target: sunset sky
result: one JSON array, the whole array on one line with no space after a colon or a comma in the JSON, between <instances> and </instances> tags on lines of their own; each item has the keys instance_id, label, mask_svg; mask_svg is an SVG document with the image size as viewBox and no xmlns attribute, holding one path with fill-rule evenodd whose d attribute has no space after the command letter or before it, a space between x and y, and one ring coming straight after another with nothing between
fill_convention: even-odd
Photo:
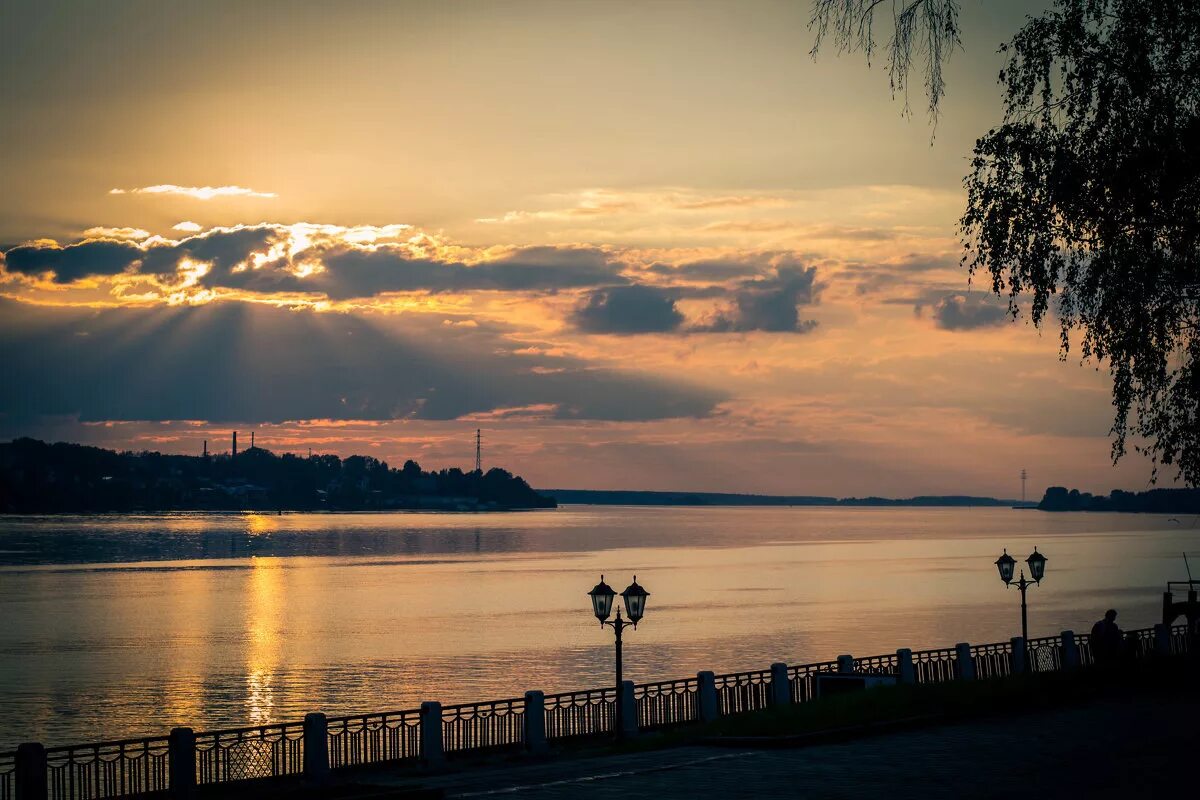
<instances>
[{"instance_id":1,"label":"sunset sky","mask_svg":"<svg viewBox=\"0 0 1200 800\"><path fill-rule=\"evenodd\" d=\"M1040 3L963 2L964 48L949 62L947 98L934 135L918 93L906 119L881 66L830 49L810 58L809 2L220 3L6 2L0 25L0 354L0 434L179 452L227 449L230 429L273 450L368 453L397 465L412 457L428 468L472 465L474 428L484 429L485 465L505 465L537 486L852 495L978 494L1019 497L1021 467L1029 469L1031 495L1054 483L1094 491L1146 488L1150 467L1135 455L1109 464L1110 382L1106 368L1059 358L1057 332L1010 321L986 284L968 285L956 230L972 142L1000 121L999 46Z\"/></svg>"}]
</instances>

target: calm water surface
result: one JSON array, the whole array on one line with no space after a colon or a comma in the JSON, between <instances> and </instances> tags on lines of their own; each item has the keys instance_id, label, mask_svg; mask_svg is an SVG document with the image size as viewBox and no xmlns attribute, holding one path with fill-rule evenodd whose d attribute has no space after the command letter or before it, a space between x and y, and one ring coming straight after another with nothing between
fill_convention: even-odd
<instances>
[{"instance_id":1,"label":"calm water surface","mask_svg":"<svg viewBox=\"0 0 1200 800\"><path fill-rule=\"evenodd\" d=\"M1021 560L1036 546L1049 557L1046 580L1031 592L1031 634L1087 629L1109 605L1121 610L1120 624L1135 628L1156 623L1165 582L1184 577L1181 551L1200 551L1200 530L1194 520L1123 514L1053 514L1005 509L635 508L577 506L523 514L189 515L0 518L0 750L30 739L55 744L164 733L175 724L204 729L302 718L309 710L340 714L411 707L423 700L471 701L604 685L612 679L612 633L597 626L584 595L603 572L619 591L635 574L651 595L645 620L626 640L626 676L638 681L764 667L777 660L803 664L844 654L873 655L897 649L1004 640L1020 631L1018 594L1000 584L992 564L1003 546Z\"/></svg>"}]
</instances>

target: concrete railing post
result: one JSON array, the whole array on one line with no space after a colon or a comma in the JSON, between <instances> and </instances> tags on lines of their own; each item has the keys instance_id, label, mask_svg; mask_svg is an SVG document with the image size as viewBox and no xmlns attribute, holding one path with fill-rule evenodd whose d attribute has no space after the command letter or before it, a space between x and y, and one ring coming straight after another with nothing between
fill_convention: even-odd
<instances>
[{"instance_id":1,"label":"concrete railing post","mask_svg":"<svg viewBox=\"0 0 1200 800\"><path fill-rule=\"evenodd\" d=\"M303 722L303 773L305 778L319 783L327 779L330 771L328 741L328 725L326 715L319 712L307 713Z\"/></svg>"},{"instance_id":2,"label":"concrete railing post","mask_svg":"<svg viewBox=\"0 0 1200 800\"><path fill-rule=\"evenodd\" d=\"M852 674L854 671L854 656L847 654L837 656L837 672L843 674Z\"/></svg>"},{"instance_id":3,"label":"concrete railing post","mask_svg":"<svg viewBox=\"0 0 1200 800\"><path fill-rule=\"evenodd\" d=\"M771 665L771 682L769 698L769 704L773 706L785 706L791 704L791 686L787 663L777 662Z\"/></svg>"},{"instance_id":4,"label":"concrete railing post","mask_svg":"<svg viewBox=\"0 0 1200 800\"><path fill-rule=\"evenodd\" d=\"M525 749L532 753L544 753L548 748L545 730L545 707L544 692L536 691L526 691L524 698L524 720L523 724Z\"/></svg>"},{"instance_id":5,"label":"concrete railing post","mask_svg":"<svg viewBox=\"0 0 1200 800\"><path fill-rule=\"evenodd\" d=\"M1079 649L1074 632L1069 630L1061 631L1061 641L1062 667L1064 671L1078 668L1081 664Z\"/></svg>"},{"instance_id":6,"label":"concrete railing post","mask_svg":"<svg viewBox=\"0 0 1200 800\"><path fill-rule=\"evenodd\" d=\"M420 756L423 766L438 766L444 762L443 733L443 718L441 704L435 701L421 703L420 710Z\"/></svg>"},{"instance_id":7,"label":"concrete railing post","mask_svg":"<svg viewBox=\"0 0 1200 800\"><path fill-rule=\"evenodd\" d=\"M711 671L702 671L697 673L698 686L697 699L697 717L700 722L711 722L718 719L720 715L719 699L715 683L715 674Z\"/></svg>"},{"instance_id":8,"label":"concrete railing post","mask_svg":"<svg viewBox=\"0 0 1200 800\"><path fill-rule=\"evenodd\" d=\"M899 684L914 684L916 681L911 649L907 648L902 648L897 650L897 679Z\"/></svg>"},{"instance_id":9,"label":"concrete railing post","mask_svg":"<svg viewBox=\"0 0 1200 800\"><path fill-rule=\"evenodd\" d=\"M966 681L973 681L976 677L976 670L974 660L969 643L957 643L955 646L956 658L956 676L957 680Z\"/></svg>"},{"instance_id":10,"label":"concrete railing post","mask_svg":"<svg viewBox=\"0 0 1200 800\"><path fill-rule=\"evenodd\" d=\"M186 800L195 796L196 784L196 739L193 729L186 727L176 727L170 731L168 739L168 785L170 797L174 800Z\"/></svg>"},{"instance_id":11,"label":"concrete railing post","mask_svg":"<svg viewBox=\"0 0 1200 800\"><path fill-rule=\"evenodd\" d=\"M622 735L626 737L637 736L639 729L633 681L622 681L620 695L617 701L621 703L623 723Z\"/></svg>"},{"instance_id":12,"label":"concrete railing post","mask_svg":"<svg viewBox=\"0 0 1200 800\"><path fill-rule=\"evenodd\" d=\"M18 745L15 762L15 800L46 800L48 793L47 758L44 746L39 743L25 743Z\"/></svg>"},{"instance_id":13,"label":"concrete railing post","mask_svg":"<svg viewBox=\"0 0 1200 800\"><path fill-rule=\"evenodd\" d=\"M1170 656L1170 640L1171 636L1170 629L1165 624L1159 623L1154 626L1154 656Z\"/></svg>"},{"instance_id":14,"label":"concrete railing post","mask_svg":"<svg viewBox=\"0 0 1200 800\"><path fill-rule=\"evenodd\" d=\"M1015 675L1026 673L1027 667L1026 640L1022 637L1013 637L1010 639L1011 649L1010 672Z\"/></svg>"}]
</instances>

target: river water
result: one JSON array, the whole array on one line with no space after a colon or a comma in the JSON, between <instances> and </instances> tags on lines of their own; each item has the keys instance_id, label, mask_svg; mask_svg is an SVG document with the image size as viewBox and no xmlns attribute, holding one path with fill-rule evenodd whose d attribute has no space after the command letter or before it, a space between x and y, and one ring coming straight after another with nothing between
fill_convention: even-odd
<instances>
[{"instance_id":1,"label":"river water","mask_svg":"<svg viewBox=\"0 0 1200 800\"><path fill-rule=\"evenodd\" d=\"M1020 561L1036 546L1049 558L1045 581L1030 591L1030 635L1088 629L1107 607L1117 607L1123 628L1157 623L1166 582L1186 577L1181 552L1200 553L1200 528L1192 518L993 509L567 507L558 510L507 514L193 514L0 518L0 751L30 740L52 745L164 733L175 724L207 729L299 719L308 711L343 714L413 707L422 700L471 701L607 685L612 679L612 632L597 625L585 595L602 573L619 592L635 575L651 594L643 623L625 635L626 678L641 681L766 667L772 662L807 663L837 656L1004 640L1019 632L1019 595L1001 583L992 564L1005 546Z\"/></svg>"}]
</instances>

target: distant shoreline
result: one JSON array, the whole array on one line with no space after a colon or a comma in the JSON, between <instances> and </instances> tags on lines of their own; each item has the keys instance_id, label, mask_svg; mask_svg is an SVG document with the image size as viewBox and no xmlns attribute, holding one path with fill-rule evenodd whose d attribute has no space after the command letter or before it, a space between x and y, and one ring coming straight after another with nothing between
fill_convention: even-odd
<instances>
[{"instance_id":1,"label":"distant shoreline","mask_svg":"<svg viewBox=\"0 0 1200 800\"><path fill-rule=\"evenodd\" d=\"M350 515L423 514L466 515L492 513L520 513L542 511L553 511L556 507L500 507L469 509L402 507L375 509L288 508L278 509L249 508L239 509L217 508L174 508L111 510L0 511L0 518L67 517L77 516L98 517L165 516L169 515L244 516L324 515L337 516Z\"/></svg>"},{"instance_id":2,"label":"distant shoreline","mask_svg":"<svg viewBox=\"0 0 1200 800\"><path fill-rule=\"evenodd\" d=\"M0 512L14 514L121 512L212 511L281 513L285 510L310 511L357 511L424 510L458 512L513 510L554 507L555 501L533 491L523 479L499 467L465 472L457 467L428 472L410 458L400 469L373 457L357 455L344 458L329 454L277 454L253 444L239 452L234 432L229 453L209 454L206 441L200 455L163 454L151 451L125 452L62 442L51 444L26 437L0 444Z\"/></svg>"},{"instance_id":3,"label":"distant shoreline","mask_svg":"<svg viewBox=\"0 0 1200 800\"><path fill-rule=\"evenodd\" d=\"M963 496L920 496L900 499L879 497L841 498L818 496L793 496L700 492L677 492L621 490L537 489L540 494L553 498L560 504L591 505L665 506L782 507L808 506L823 507L1009 507L1021 505L1020 501L987 497Z\"/></svg>"},{"instance_id":4,"label":"distant shoreline","mask_svg":"<svg viewBox=\"0 0 1200 800\"><path fill-rule=\"evenodd\" d=\"M609 505L676 507L846 507L871 508L1011 508L1017 510L1038 510L1051 513L1072 512L1111 512L1191 515L1200 514L1200 489L1162 488L1134 494L1115 490L1108 496L1096 496L1051 486L1040 502L975 496L917 496L908 498L803 496L769 495L705 492L675 492L619 490L539 489L539 493L563 504L604 506Z\"/></svg>"}]
</instances>

